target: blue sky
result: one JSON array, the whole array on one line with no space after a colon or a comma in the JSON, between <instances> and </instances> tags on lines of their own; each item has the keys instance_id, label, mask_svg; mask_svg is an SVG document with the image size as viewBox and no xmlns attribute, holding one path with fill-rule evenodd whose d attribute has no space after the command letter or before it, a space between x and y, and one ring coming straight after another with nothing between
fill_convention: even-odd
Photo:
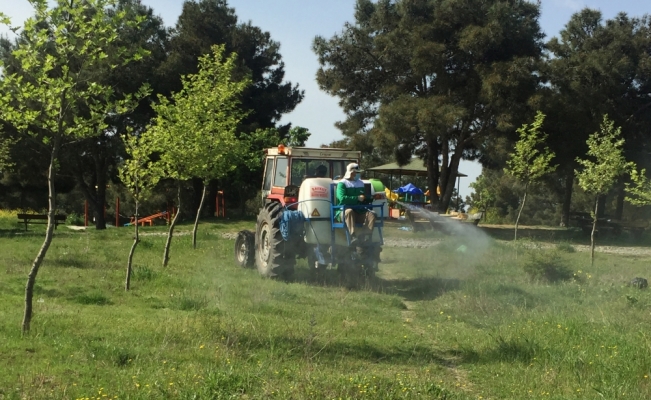
<instances>
[{"instance_id":1,"label":"blue sky","mask_svg":"<svg viewBox=\"0 0 651 400\"><path fill-rule=\"evenodd\" d=\"M234 8L241 21L250 21L264 30L269 31L273 39L281 43L281 53L286 66L286 79L294 83L299 83L300 87L305 90L305 98L292 113L283 118L283 122L291 122L295 125L306 127L313 133L307 145L316 146L341 138L341 134L334 126L335 122L343 119L344 115L338 105L338 100L320 91L315 80L318 63L315 55L310 48L315 35L330 37L341 30L346 21L353 21L355 0L229 0L229 5ZM618 12L625 12L631 16L640 16L651 11L651 2L644 0L542 0L541 26L548 38L557 35L573 13L585 7L601 10L605 19L614 17ZM143 0L143 2L153 8L168 26L173 26L182 8L183 0ZM0 0L0 11L11 17L13 25L21 25L24 20L31 15L31 7L27 0ZM461 180L461 195L466 197L471 191L468 186L482 170L477 163L462 162L460 170L470 176ZM6 28L0 27L0 33L7 33Z\"/></svg>"}]
</instances>

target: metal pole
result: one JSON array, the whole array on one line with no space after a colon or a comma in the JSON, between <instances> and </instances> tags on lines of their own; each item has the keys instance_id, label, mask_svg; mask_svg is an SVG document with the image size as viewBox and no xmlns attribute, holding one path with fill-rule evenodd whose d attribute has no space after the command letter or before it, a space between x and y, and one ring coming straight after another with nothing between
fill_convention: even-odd
<instances>
[{"instance_id":1,"label":"metal pole","mask_svg":"<svg viewBox=\"0 0 651 400\"><path fill-rule=\"evenodd\" d=\"M119 197L116 197L116 202L115 221L115 226L118 227L119 227L119 214L120 202Z\"/></svg>"}]
</instances>

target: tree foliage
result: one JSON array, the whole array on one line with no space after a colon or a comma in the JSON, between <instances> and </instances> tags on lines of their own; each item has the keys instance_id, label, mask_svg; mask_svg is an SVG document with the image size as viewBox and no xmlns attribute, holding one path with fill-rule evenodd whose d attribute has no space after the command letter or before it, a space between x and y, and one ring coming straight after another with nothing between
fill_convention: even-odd
<instances>
[{"instance_id":1,"label":"tree foliage","mask_svg":"<svg viewBox=\"0 0 651 400\"><path fill-rule=\"evenodd\" d=\"M166 49L168 40L168 33L161 18L155 15L153 9L142 4L140 0L118 0L113 7L108 8L106 12L109 17L118 13L124 13L126 20L140 20L139 25L123 24L118 27L116 40L107 46L126 49L128 51L146 50L139 62L123 65L117 62L115 68L96 70L94 79L113 88L113 95L117 100L136 91L142 84L148 84L153 92L141 100L135 109L127 115L110 115L106 117L107 128L84 140L79 141L64 149L66 162L62 166L66 174L73 177L88 202L97 229L103 229L107 226L104 215L106 200L106 187L117 180L117 165L123 157L123 146L121 137L129 128L140 132L154 115L150 105L157 94L166 88L158 70L167 57ZM113 51L109 48L108 53L113 55Z\"/></svg>"},{"instance_id":2,"label":"tree foliage","mask_svg":"<svg viewBox=\"0 0 651 400\"><path fill-rule=\"evenodd\" d=\"M122 114L132 110L138 99L147 93L147 89L142 89L134 95L130 94L119 100L114 99L112 87L98 82L94 79L97 69L111 70L119 65L125 65L142 58L145 53L142 49L131 50L109 47L117 38L117 27L123 24L138 25L142 19L126 20L123 11L107 17L105 9L115 3L110 0L88 0L80 2L57 1L57 6L49 10L47 0L29 0L36 13L26 21L22 33L23 40L19 42L13 52L13 56L21 68L20 73L10 72L3 75L0 81L0 119L10 124L18 131L29 135L40 142L49 152L48 185L48 223L44 242L32 265L26 287L25 310L22 328L24 333L30 329L33 289L38 271L52 241L56 208L54 183L61 146L72 140L91 136L107 127L106 118L108 114ZM4 23L9 23L8 19L0 15ZM112 54L107 53L107 48L111 48Z\"/></svg>"},{"instance_id":3,"label":"tree foliage","mask_svg":"<svg viewBox=\"0 0 651 400\"><path fill-rule=\"evenodd\" d=\"M460 159L476 157L491 135L516 127L520 111L525 107L537 84L533 72L542 50L542 34L538 25L539 7L532 2L494 0L479 2L431 0L357 0L355 22L346 24L342 32L329 39L316 37L313 46L321 65L317 77L320 88L337 97L348 118L337 125L349 138L359 135L372 139L377 146L393 152L399 163L407 163L414 154L427 162L429 187L441 186L441 197L432 196L439 209L445 212L451 199Z\"/></svg>"},{"instance_id":4,"label":"tree foliage","mask_svg":"<svg viewBox=\"0 0 651 400\"><path fill-rule=\"evenodd\" d=\"M639 171L636 169L632 169L630 178L632 183L628 183L626 186L627 196L626 200L630 202L632 205L643 206L651 205L651 182L646 175L646 169Z\"/></svg>"},{"instance_id":5,"label":"tree foliage","mask_svg":"<svg viewBox=\"0 0 651 400\"><path fill-rule=\"evenodd\" d=\"M239 21L234 9L229 6L227 0L199 0L184 2L182 11L171 34L168 59L161 69L161 73L166 77L169 91L181 91L182 84L179 77L183 75L194 74L198 71L198 58L202 55L210 53L212 45L223 45L226 57L235 52L238 56L235 64L234 79L251 78L251 83L239 96L242 109L250 112L240 121L237 136L244 141L243 146L250 144L267 144L272 137L262 140L251 140L250 134L260 139L260 134L276 128L281 140L286 139L291 124L279 125L282 115L292 112L305 95L298 85L285 80L285 68L280 51L280 44L272 39L271 34L248 22L244 23ZM259 190L262 177L262 162L254 165L241 165L234 173L219 180L220 187L231 201L236 201L243 205L249 199ZM251 147L251 152L261 154L265 147ZM277 139L270 146L275 146L281 143Z\"/></svg>"},{"instance_id":6,"label":"tree foliage","mask_svg":"<svg viewBox=\"0 0 651 400\"><path fill-rule=\"evenodd\" d=\"M531 183L540 179L556 169L557 165L551 165L551 161L555 156L545 144L547 135L541 131L545 116L542 112L538 111L535 117L534 121L531 125L525 124L518 129L519 139L515 145L514 151L507 162L506 173L513 176L524 185L524 192L515 223L514 234L514 240L517 240L517 230L521 214L526 202L528 189Z\"/></svg>"},{"instance_id":7,"label":"tree foliage","mask_svg":"<svg viewBox=\"0 0 651 400\"><path fill-rule=\"evenodd\" d=\"M237 140L236 131L239 123L246 114L240 108L239 96L250 83L250 79L233 80L237 54L232 53L227 59L224 55L224 46L213 46L211 54L207 54L199 58L199 72L182 77L183 87L181 91L173 93L170 100L163 96L159 96L159 103L153 106L157 115L149 129L160 151L160 163L166 172L166 176L178 182L186 181L194 177L200 178L204 185L202 204L210 180L223 178L240 164L241 155L249 151ZM167 264L170 243L176 218L170 226L163 265ZM195 222L195 229L193 235L193 245L196 245L196 228L201 209L200 205ZM177 204L180 212L181 205Z\"/></svg>"},{"instance_id":8,"label":"tree foliage","mask_svg":"<svg viewBox=\"0 0 651 400\"><path fill-rule=\"evenodd\" d=\"M614 122L604 115L600 129L591 135L587 141L588 150L586 159L577 158L577 162L583 169L575 171L579 185L582 189L596 197L606 194L613 186L619 177L623 175L633 167L632 163L626 160L623 151L625 141L621 136L621 127L615 128ZM594 263L594 238L599 212L599 202L596 198L593 219L593 227L591 237L591 262Z\"/></svg>"},{"instance_id":9,"label":"tree foliage","mask_svg":"<svg viewBox=\"0 0 651 400\"><path fill-rule=\"evenodd\" d=\"M633 18L621 13L612 19L603 21L601 11L586 8L574 14L557 37L552 38L546 45L550 57L540 71L550 84L543 88L545 103L544 108L549 117L545 128L549 134L549 146L557 153L559 165L559 178L565 180L564 213L564 223L568 222L574 173L577 166L576 159L587 152L586 144L587 138L598 129L603 115L607 113L622 130L622 136L626 141L623 149L628 159L641 163L646 163L649 143L648 136L650 118L646 111L649 107L648 94L651 88L649 46L651 42L648 17ZM623 189L617 194L623 202ZM616 185L623 188L620 181Z\"/></svg>"},{"instance_id":10,"label":"tree foliage","mask_svg":"<svg viewBox=\"0 0 651 400\"><path fill-rule=\"evenodd\" d=\"M139 236L139 209L140 203L148 198L151 194L152 190L164 175L159 162L154 162L152 157L156 147L149 133L145 132L139 135L130 134L123 136L125 151L128 157L119 167L119 175L121 180L128 191L134 199L135 207L134 219L133 223L134 229L134 241L129 252L125 282L125 290L129 291L132 268L132 262L136 247L140 241Z\"/></svg>"}]
</instances>

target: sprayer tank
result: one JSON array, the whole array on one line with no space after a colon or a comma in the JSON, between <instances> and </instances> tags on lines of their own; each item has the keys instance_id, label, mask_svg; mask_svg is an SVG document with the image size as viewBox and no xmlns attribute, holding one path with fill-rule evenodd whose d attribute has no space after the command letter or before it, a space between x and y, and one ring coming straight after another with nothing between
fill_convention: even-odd
<instances>
[{"instance_id":1,"label":"sprayer tank","mask_svg":"<svg viewBox=\"0 0 651 400\"><path fill-rule=\"evenodd\" d=\"M305 242L312 244L330 244L332 239L331 218L331 200L334 199L333 186L336 182L328 178L309 178L303 181L299 190L299 199L298 210L302 213L306 220L305 225ZM344 229L335 229L335 243L338 245L347 245L347 241ZM375 228L372 237L372 242L380 242L379 228ZM379 193L383 193L376 189L377 184L372 185L372 194ZM382 202L386 208L386 199L374 200L374 204ZM377 209L375 211L380 218L380 211ZM384 212L385 219L388 213Z\"/></svg>"}]
</instances>

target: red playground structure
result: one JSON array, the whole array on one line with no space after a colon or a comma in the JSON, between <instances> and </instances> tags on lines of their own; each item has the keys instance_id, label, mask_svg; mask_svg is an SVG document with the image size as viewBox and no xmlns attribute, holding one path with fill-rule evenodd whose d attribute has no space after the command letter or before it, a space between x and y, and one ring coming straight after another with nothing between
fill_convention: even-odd
<instances>
[{"instance_id":1,"label":"red playground structure","mask_svg":"<svg viewBox=\"0 0 651 400\"><path fill-rule=\"evenodd\" d=\"M145 226L146 223L149 223L149 226L153 226L153 221L158 218L165 219L169 221L169 213L166 211L162 212L138 219L137 222L142 225L140 226ZM135 222L135 217L130 217L130 222L123 225L126 227L127 226L132 226Z\"/></svg>"}]
</instances>

